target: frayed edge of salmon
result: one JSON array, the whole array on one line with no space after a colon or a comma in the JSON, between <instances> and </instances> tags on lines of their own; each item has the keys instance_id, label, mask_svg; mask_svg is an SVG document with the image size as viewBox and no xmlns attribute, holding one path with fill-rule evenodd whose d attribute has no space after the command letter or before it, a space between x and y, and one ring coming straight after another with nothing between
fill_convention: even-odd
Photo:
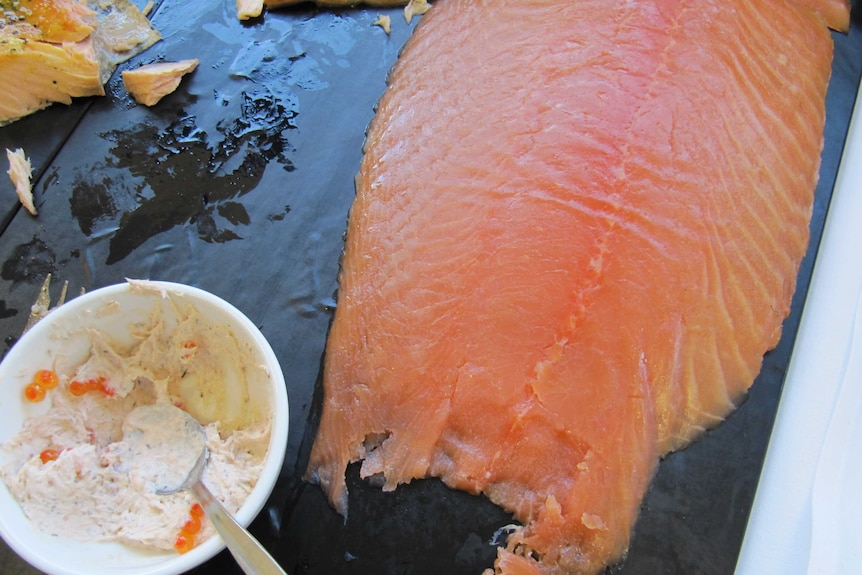
<instances>
[{"instance_id":1,"label":"frayed edge of salmon","mask_svg":"<svg viewBox=\"0 0 862 575\"><path fill-rule=\"evenodd\" d=\"M133 70L123 71L122 76L127 92L140 104L150 106L157 104L162 98L176 90L180 83L183 76L195 70L199 63L198 59L189 59L176 62L162 62L145 65Z\"/></svg>"},{"instance_id":2,"label":"frayed edge of salmon","mask_svg":"<svg viewBox=\"0 0 862 575\"><path fill-rule=\"evenodd\" d=\"M18 148L14 152L6 148L6 153L9 164L9 168L7 172L15 188L18 197L21 204L31 215L36 216L38 212L34 205L31 184L31 176L32 170L30 161L26 156L23 149Z\"/></svg>"}]
</instances>

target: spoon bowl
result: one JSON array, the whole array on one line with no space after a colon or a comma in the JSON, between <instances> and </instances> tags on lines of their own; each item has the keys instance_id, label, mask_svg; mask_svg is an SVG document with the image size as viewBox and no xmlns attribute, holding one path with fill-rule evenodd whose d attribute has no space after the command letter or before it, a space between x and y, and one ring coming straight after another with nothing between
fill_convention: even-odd
<instances>
[{"instance_id":1,"label":"spoon bowl","mask_svg":"<svg viewBox=\"0 0 862 575\"><path fill-rule=\"evenodd\" d=\"M123 427L124 435L134 455L130 473L151 486L156 493L165 495L186 489L191 490L227 546L237 563L247 575L287 575L266 550L224 507L201 480L209 454L206 444L206 435L200 423L187 412L166 401L137 407L129 413Z\"/></svg>"}]
</instances>

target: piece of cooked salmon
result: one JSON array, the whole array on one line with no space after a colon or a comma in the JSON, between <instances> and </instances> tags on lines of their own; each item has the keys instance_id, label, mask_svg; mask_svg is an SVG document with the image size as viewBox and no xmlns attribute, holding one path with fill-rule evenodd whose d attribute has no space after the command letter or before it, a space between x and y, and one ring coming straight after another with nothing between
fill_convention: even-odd
<instances>
[{"instance_id":1,"label":"piece of cooked salmon","mask_svg":"<svg viewBox=\"0 0 862 575\"><path fill-rule=\"evenodd\" d=\"M53 43L78 42L88 37L97 24L96 13L86 6L85 2L77 0L14 0L0 2L4 12L4 24L5 32L18 37Z\"/></svg>"},{"instance_id":2,"label":"piece of cooked salmon","mask_svg":"<svg viewBox=\"0 0 862 575\"><path fill-rule=\"evenodd\" d=\"M16 82L0 81L0 126L44 108L52 103L70 104L74 97L104 95L104 84L117 65L147 48L161 37L129 0L107 0L94 3L94 9L88 8L85 3L72 0L16 0L12 5L20 13L0 28L0 78L16 78Z\"/></svg>"},{"instance_id":3,"label":"piece of cooked salmon","mask_svg":"<svg viewBox=\"0 0 862 575\"><path fill-rule=\"evenodd\" d=\"M439 476L448 486L486 495L524 523L499 551L496 573L594 574L624 556L643 496L661 456L688 443L723 420L751 386L766 352L777 343L807 245L814 190L817 183L833 45L828 27L848 28L848 6L841 0L580 0L438 0L405 46L369 130L346 237L336 311L326 347L322 414L306 477L322 486L337 511L347 514L346 465L362 459L362 476L381 475L386 490L419 477Z\"/></svg>"},{"instance_id":4,"label":"piece of cooked salmon","mask_svg":"<svg viewBox=\"0 0 862 575\"><path fill-rule=\"evenodd\" d=\"M30 160L27 158L23 149L19 148L15 150L6 149L6 154L9 165L7 172L15 188L16 193L22 206L33 216L39 215L34 203L31 184L32 169Z\"/></svg>"},{"instance_id":5,"label":"piece of cooked salmon","mask_svg":"<svg viewBox=\"0 0 862 575\"><path fill-rule=\"evenodd\" d=\"M135 69L122 71L122 78L126 89L136 102L148 106L152 106L159 102L163 97L175 91L179 85L183 76L190 73L196 69L199 62L197 59L188 59L175 62L161 62L144 65Z\"/></svg>"},{"instance_id":6,"label":"piece of cooked salmon","mask_svg":"<svg viewBox=\"0 0 862 575\"><path fill-rule=\"evenodd\" d=\"M21 81L0 83L0 126L41 109L53 102L71 104L71 98L105 94L100 74L100 66L90 37L77 43L55 44L2 35L0 30L0 76L7 78L16 78Z\"/></svg>"}]
</instances>

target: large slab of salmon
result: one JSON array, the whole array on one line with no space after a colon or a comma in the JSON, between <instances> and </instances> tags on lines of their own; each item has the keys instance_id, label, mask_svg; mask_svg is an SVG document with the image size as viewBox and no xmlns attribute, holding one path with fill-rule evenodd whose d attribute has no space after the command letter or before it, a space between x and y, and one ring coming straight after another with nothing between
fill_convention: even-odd
<instances>
[{"instance_id":1,"label":"large slab of salmon","mask_svg":"<svg viewBox=\"0 0 862 575\"><path fill-rule=\"evenodd\" d=\"M661 455L682 447L729 414L757 376L764 353L777 343L808 240L808 226L819 166L832 47L829 29L848 26L848 6L841 0L578 0L438 0L403 50L370 128L347 231L337 308L326 351L323 412L307 472L341 513L348 513L344 472L349 462L362 460L362 476L381 476L385 490L416 478L435 476L454 488L485 494L524 523L499 550L497 573L595 573L624 556L639 506Z\"/></svg>"}]
</instances>

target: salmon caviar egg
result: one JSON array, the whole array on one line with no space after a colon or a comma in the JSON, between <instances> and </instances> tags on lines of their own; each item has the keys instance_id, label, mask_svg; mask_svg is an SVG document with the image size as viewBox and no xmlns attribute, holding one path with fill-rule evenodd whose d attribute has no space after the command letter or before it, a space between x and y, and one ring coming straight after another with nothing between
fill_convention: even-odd
<instances>
[{"instance_id":1,"label":"salmon caviar egg","mask_svg":"<svg viewBox=\"0 0 862 575\"><path fill-rule=\"evenodd\" d=\"M77 396L81 396L90 391L98 391L109 397L113 397L115 394L115 390L106 384L106 378L101 377L100 377L84 381L74 380L69 384L69 390L72 395Z\"/></svg>"},{"instance_id":2,"label":"salmon caviar egg","mask_svg":"<svg viewBox=\"0 0 862 575\"><path fill-rule=\"evenodd\" d=\"M181 529L181 533L187 533L194 534L199 532L201 528L201 518L191 515Z\"/></svg>"},{"instance_id":3,"label":"salmon caviar egg","mask_svg":"<svg viewBox=\"0 0 862 575\"><path fill-rule=\"evenodd\" d=\"M45 399L47 392L45 388L41 385L35 382L32 382L26 386L24 392L25 398L29 401L35 403L43 401Z\"/></svg>"},{"instance_id":4,"label":"salmon caviar egg","mask_svg":"<svg viewBox=\"0 0 862 575\"><path fill-rule=\"evenodd\" d=\"M44 449L40 454L40 459L43 464L47 463L47 462L56 460L59 456L59 451L52 449Z\"/></svg>"},{"instance_id":5,"label":"salmon caviar egg","mask_svg":"<svg viewBox=\"0 0 862 575\"><path fill-rule=\"evenodd\" d=\"M50 390L56 388L59 382L59 378L55 372L51 370L44 369L36 372L32 381L41 385L47 390Z\"/></svg>"},{"instance_id":6,"label":"salmon caviar egg","mask_svg":"<svg viewBox=\"0 0 862 575\"><path fill-rule=\"evenodd\" d=\"M195 545L195 539L194 535L189 533L182 532L175 537L174 545L174 549L181 554L190 551Z\"/></svg>"},{"instance_id":7,"label":"salmon caviar egg","mask_svg":"<svg viewBox=\"0 0 862 575\"><path fill-rule=\"evenodd\" d=\"M88 391L88 387L86 382L82 382L77 380L73 380L69 385L69 390L72 395L77 396L82 396Z\"/></svg>"},{"instance_id":8,"label":"salmon caviar egg","mask_svg":"<svg viewBox=\"0 0 862 575\"><path fill-rule=\"evenodd\" d=\"M204 511L202 507L198 502L192 505L190 511L190 515L193 517L202 518L204 515Z\"/></svg>"}]
</instances>

